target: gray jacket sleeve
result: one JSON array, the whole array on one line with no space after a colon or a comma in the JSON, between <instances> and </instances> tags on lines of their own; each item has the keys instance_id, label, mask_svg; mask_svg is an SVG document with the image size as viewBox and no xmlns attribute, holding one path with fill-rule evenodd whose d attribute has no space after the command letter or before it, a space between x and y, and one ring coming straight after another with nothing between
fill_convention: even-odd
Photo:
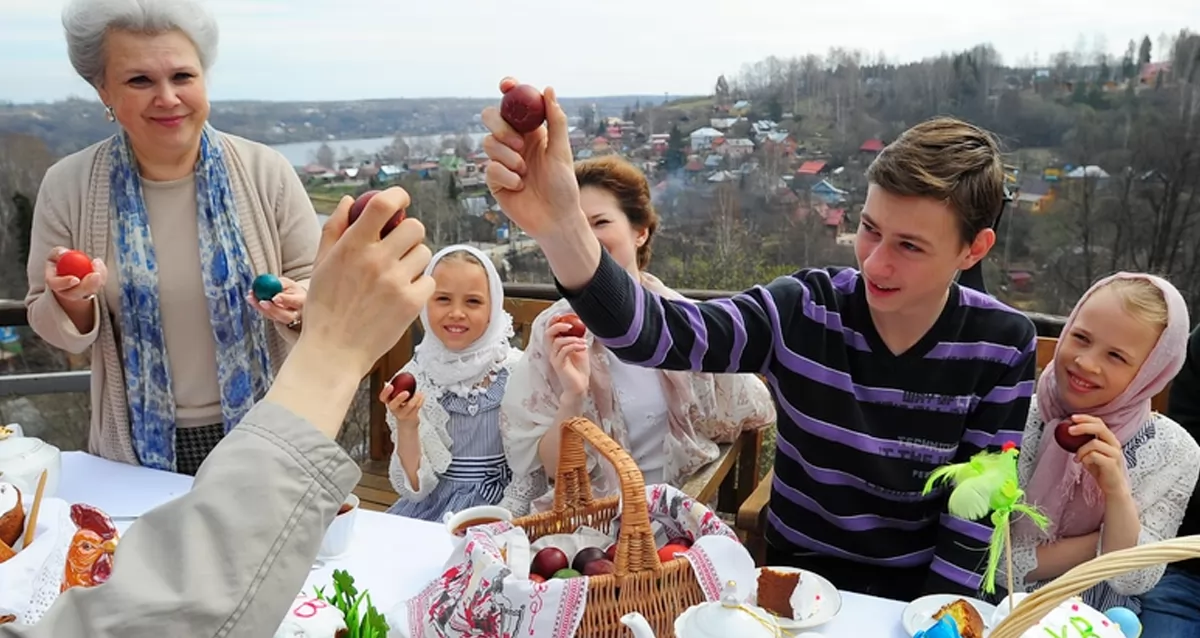
<instances>
[{"instance_id":1,"label":"gray jacket sleeve","mask_svg":"<svg viewBox=\"0 0 1200 638\"><path fill-rule=\"evenodd\" d=\"M305 420L277 405L260 401L213 451L188 493L141 516L120 541L109 582L93 588L72 588L59 598L39 623L32 626L0 625L0 638L91 638L234 637L259 638L272 635L306 581L326 528L362 474L343 449Z\"/></svg>"}]
</instances>

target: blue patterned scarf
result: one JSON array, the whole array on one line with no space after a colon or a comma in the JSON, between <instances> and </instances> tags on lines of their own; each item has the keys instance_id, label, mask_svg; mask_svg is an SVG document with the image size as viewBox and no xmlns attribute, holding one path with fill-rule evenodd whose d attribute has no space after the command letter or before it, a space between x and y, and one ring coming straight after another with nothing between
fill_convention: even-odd
<instances>
[{"instance_id":1,"label":"blue patterned scarf","mask_svg":"<svg viewBox=\"0 0 1200 638\"><path fill-rule=\"evenodd\" d=\"M120 315L125 384L134 449L141 465L175 472L175 405L160 312L156 256L137 167L127 136L120 132L111 145L110 189L121 298ZM244 244L224 155L214 130L204 126L195 174L200 251L204 286L217 351L216 360L224 426L227 433L266 392L272 380L266 337L266 320L246 302L254 275Z\"/></svg>"}]
</instances>

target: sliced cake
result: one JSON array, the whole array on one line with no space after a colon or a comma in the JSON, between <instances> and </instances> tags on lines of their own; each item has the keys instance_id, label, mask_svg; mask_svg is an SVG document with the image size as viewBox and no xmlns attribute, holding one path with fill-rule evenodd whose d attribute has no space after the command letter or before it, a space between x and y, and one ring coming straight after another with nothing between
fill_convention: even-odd
<instances>
[{"instance_id":1,"label":"sliced cake","mask_svg":"<svg viewBox=\"0 0 1200 638\"><path fill-rule=\"evenodd\" d=\"M765 567L759 570L757 585L757 605L774 615L784 618L791 619L795 617L795 611L791 603L792 595L800 582L801 576L800 572L784 572Z\"/></svg>"},{"instance_id":2,"label":"sliced cake","mask_svg":"<svg viewBox=\"0 0 1200 638\"><path fill-rule=\"evenodd\" d=\"M984 632L984 621L974 606L964 599L959 598L939 609L932 617L936 621L947 615L953 618L958 628L961 638L983 638Z\"/></svg>"}]
</instances>

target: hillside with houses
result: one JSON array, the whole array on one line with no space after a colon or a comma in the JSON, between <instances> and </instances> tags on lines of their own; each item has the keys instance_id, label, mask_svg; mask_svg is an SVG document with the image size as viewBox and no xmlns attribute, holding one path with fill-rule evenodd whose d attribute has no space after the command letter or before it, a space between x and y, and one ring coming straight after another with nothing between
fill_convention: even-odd
<instances>
[{"instance_id":1,"label":"hillside with houses","mask_svg":"<svg viewBox=\"0 0 1200 638\"><path fill-rule=\"evenodd\" d=\"M1125 266L1172 272L1197 285L1188 294L1200 299L1200 224L1200 157L1195 143L1200 102L1200 36L1183 32L1166 59L1149 61L1148 38L1119 61L1064 52L1042 67L1005 67L987 46L908 65L873 63L857 52L833 51L825 58L769 59L746 67L737 78L718 77L711 96L656 104L639 102L618 108L581 104L570 115L570 141L577 160L617 153L638 165L650 178L654 200L664 220L653 269L679 286L737 289L809 264L853 264L852 240L866 191L865 169L886 144L911 123L941 113L959 115L997 132L1010 153L1007 169L1012 202L998 227L999 244L986 268L992 287L1013 304L1032 310L1063 311L1097 271ZM426 220L436 244L457 241L505 242L517 235L482 183L488 158L478 149L478 136L445 135L435 147L415 148L400 137L377 153L341 157L324 147L300 170L319 209L329 210L341 195L398 183L414 192L414 214ZM545 282L547 274L532 255L523 276ZM1157 242L1163 251L1148 254L1143 242Z\"/></svg>"},{"instance_id":2,"label":"hillside with houses","mask_svg":"<svg viewBox=\"0 0 1200 638\"><path fill-rule=\"evenodd\" d=\"M737 75L717 77L710 95L670 100L642 96L563 99L570 118L570 141L577 159L616 153L639 165L651 180L654 200L663 219L651 269L680 288L738 289L810 264L854 264L851 244L866 191L865 169L879 151L909 125L937 114L957 115L998 133L1007 151L1012 202L998 225L999 243L985 267L990 286L1009 302L1033 311L1060 312L1069 306L1095 273L1124 267L1163 272L1194 284L1186 293L1200 301L1200 140L1200 61L1200 37L1185 30L1155 52L1148 37L1131 40L1124 57L1080 51L1062 51L1041 64L1007 64L987 45L903 65L861 52L839 49L787 59L769 58L747 65ZM399 183L413 194L412 214L425 220L434 245L468 241L499 245L520 237L485 189L479 111L491 101L450 99L312 103L225 103L214 105L213 123L280 147L310 145L293 160L319 213L328 213L341 196ZM84 100L53 105L0 106L0 162L22 155L50 158L94 140ZM0 221L20 224L23 209L12 202L32 200L38 179L32 173L0 182ZM549 281L535 251L513 256L512 276L524 281ZM13 235L3 258L19 274L18 234Z\"/></svg>"}]
</instances>

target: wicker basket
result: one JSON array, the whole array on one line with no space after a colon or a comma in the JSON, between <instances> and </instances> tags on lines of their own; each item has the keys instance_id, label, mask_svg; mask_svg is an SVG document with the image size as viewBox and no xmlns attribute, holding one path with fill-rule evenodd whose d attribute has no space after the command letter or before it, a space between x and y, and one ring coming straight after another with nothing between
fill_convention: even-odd
<instances>
[{"instance_id":1,"label":"wicker basket","mask_svg":"<svg viewBox=\"0 0 1200 638\"><path fill-rule=\"evenodd\" d=\"M659 638L674 638L674 620L688 607L705 602L706 598L687 559L676 558L664 563L659 560L648 511L643 476L630 455L587 418L573 418L563 423L553 510L516 519L512 522L525 530L531 541L551 534L572 533L582 524L611 534L611 521L621 512L614 574L589 577L585 610L576 635L582 638L629 638L631 630L619 621L627 613L637 611L645 617ZM584 445L585 440L598 450L616 469L620 480L621 495L595 499L592 494Z\"/></svg>"},{"instance_id":2,"label":"wicker basket","mask_svg":"<svg viewBox=\"0 0 1200 638\"><path fill-rule=\"evenodd\" d=\"M1200 535L1193 535L1139 546L1102 555L1075 567L1021 601L1012 614L1002 621L990 634L990 638L1018 638L1064 601L1111 577L1159 564L1168 563L1196 558L1200 558Z\"/></svg>"}]
</instances>

